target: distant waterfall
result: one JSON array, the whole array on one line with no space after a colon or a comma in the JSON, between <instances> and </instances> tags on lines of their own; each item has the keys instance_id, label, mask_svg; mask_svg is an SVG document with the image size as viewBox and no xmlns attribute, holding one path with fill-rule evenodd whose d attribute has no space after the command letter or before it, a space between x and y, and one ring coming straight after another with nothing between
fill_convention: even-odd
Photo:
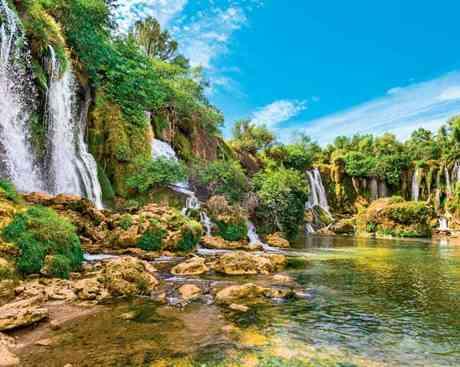
<instances>
[{"instance_id":1,"label":"distant waterfall","mask_svg":"<svg viewBox=\"0 0 460 367\"><path fill-rule=\"evenodd\" d=\"M29 99L33 98L34 90L25 70L20 66L28 61L27 55L18 46L24 42L24 37L20 29L19 20L14 12L9 8L7 0L0 0L0 15L3 20L0 30L0 151L2 174L10 179L15 185L19 191L37 191L44 190L38 167L35 166L35 157L29 140L30 134L28 123L30 117L26 107Z\"/></svg>"},{"instance_id":2,"label":"distant waterfall","mask_svg":"<svg viewBox=\"0 0 460 367\"><path fill-rule=\"evenodd\" d=\"M439 230L445 232L449 231L448 221L447 218L443 217L440 217L439 220Z\"/></svg>"},{"instance_id":3,"label":"distant waterfall","mask_svg":"<svg viewBox=\"0 0 460 367\"><path fill-rule=\"evenodd\" d=\"M330 210L327 199L326 191L323 184L320 171L316 168L311 171L307 171L307 175L309 179L310 187L309 199L306 205L306 209L311 209L318 206L330 215Z\"/></svg>"},{"instance_id":4,"label":"distant waterfall","mask_svg":"<svg viewBox=\"0 0 460 367\"><path fill-rule=\"evenodd\" d=\"M86 127L86 118L90 101L86 100L79 119L75 118L76 113L75 102L75 93L76 85L72 71L69 67L61 76L59 62L52 47L50 47L50 83L47 97L48 119L48 157L50 191L54 194L71 194L83 196L93 201L97 207L102 207L101 190L97 174L97 165L93 157L88 151L84 138Z\"/></svg>"},{"instance_id":5,"label":"distant waterfall","mask_svg":"<svg viewBox=\"0 0 460 367\"><path fill-rule=\"evenodd\" d=\"M314 211L315 207L319 207L321 209L332 219L326 193L319 170L316 168L306 172L309 180L309 184L310 188L309 193L309 199L305 205L305 209L312 211L313 215L318 216ZM315 229L311 223L306 223L306 229L307 233L316 233Z\"/></svg>"},{"instance_id":6,"label":"distant waterfall","mask_svg":"<svg viewBox=\"0 0 460 367\"><path fill-rule=\"evenodd\" d=\"M185 216L189 210L195 210L199 211L200 215L200 219L201 223L205 229L206 235L211 236L213 224L205 211L201 209L201 204L196 196L195 192L190 190L188 182L179 182L171 186L171 189L186 196L186 204L182 211ZM157 139L152 139L151 147L152 149L152 159L164 158L172 160L178 161L177 155L173 148L167 143Z\"/></svg>"},{"instance_id":7,"label":"distant waterfall","mask_svg":"<svg viewBox=\"0 0 460 367\"><path fill-rule=\"evenodd\" d=\"M413 175L412 182L411 197L413 201L417 201L419 200L420 190L420 183L421 173L420 169L416 168Z\"/></svg>"}]
</instances>

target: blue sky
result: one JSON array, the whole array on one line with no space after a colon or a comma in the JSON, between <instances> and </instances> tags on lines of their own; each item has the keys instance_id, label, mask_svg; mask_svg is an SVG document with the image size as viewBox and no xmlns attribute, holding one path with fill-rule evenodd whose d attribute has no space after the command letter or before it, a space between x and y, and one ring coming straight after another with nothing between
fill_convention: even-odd
<instances>
[{"instance_id":1,"label":"blue sky","mask_svg":"<svg viewBox=\"0 0 460 367\"><path fill-rule=\"evenodd\" d=\"M458 25L460 2L452 0L437 1L389 0L382 2L355 0L349 1L261 0L125 0L120 10L122 26L126 26L135 19L152 14L181 41L182 52L196 65L203 66L211 82L209 97L224 113L226 118L226 134L236 119L247 117L258 123L264 123L276 130L281 140L287 141L299 131L305 132L321 143L328 143L337 135L369 132L378 133L390 131L405 139L415 127L423 127L435 130L450 117L460 112L460 33Z\"/></svg>"}]
</instances>

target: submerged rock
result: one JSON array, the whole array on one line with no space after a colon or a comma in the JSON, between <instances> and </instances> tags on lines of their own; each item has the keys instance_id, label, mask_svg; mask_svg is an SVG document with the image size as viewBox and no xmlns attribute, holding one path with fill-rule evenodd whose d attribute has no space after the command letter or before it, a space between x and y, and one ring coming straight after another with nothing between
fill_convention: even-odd
<instances>
[{"instance_id":1,"label":"submerged rock","mask_svg":"<svg viewBox=\"0 0 460 367\"><path fill-rule=\"evenodd\" d=\"M205 259L200 257L194 257L184 262L179 264L172 268L171 273L175 275L200 275L208 272L209 270L205 263Z\"/></svg>"},{"instance_id":2,"label":"submerged rock","mask_svg":"<svg viewBox=\"0 0 460 367\"><path fill-rule=\"evenodd\" d=\"M233 304L239 304L239 302L252 303L262 300L266 298L270 299L275 298L285 298L289 297L293 294L292 290L283 288L276 288L264 287L251 283L240 285L235 285L229 286L217 292L216 297L216 302L220 304L232 305Z\"/></svg>"},{"instance_id":3,"label":"submerged rock","mask_svg":"<svg viewBox=\"0 0 460 367\"><path fill-rule=\"evenodd\" d=\"M285 256L276 254L269 254L257 255L246 252L238 251L239 252L230 253L220 256L213 266L214 270L221 273L229 275L244 275L267 274L275 272L282 269L286 265L287 261Z\"/></svg>"}]
</instances>

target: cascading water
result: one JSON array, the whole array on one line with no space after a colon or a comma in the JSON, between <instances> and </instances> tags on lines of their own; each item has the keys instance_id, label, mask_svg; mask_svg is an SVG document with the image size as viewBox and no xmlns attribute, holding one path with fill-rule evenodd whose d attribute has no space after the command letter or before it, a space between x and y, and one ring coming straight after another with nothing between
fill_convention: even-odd
<instances>
[{"instance_id":1,"label":"cascading water","mask_svg":"<svg viewBox=\"0 0 460 367\"><path fill-rule=\"evenodd\" d=\"M445 172L446 188L446 192L449 194L453 193L452 192L452 187L450 175L449 171L447 167L445 167Z\"/></svg>"},{"instance_id":2,"label":"cascading water","mask_svg":"<svg viewBox=\"0 0 460 367\"><path fill-rule=\"evenodd\" d=\"M439 220L439 230L445 232L449 231L448 221L447 218L443 217L440 217Z\"/></svg>"},{"instance_id":3,"label":"cascading water","mask_svg":"<svg viewBox=\"0 0 460 367\"><path fill-rule=\"evenodd\" d=\"M314 207L319 207L323 211L332 219L326 193L319 170L317 168L306 172L308 177L310 186L309 199L305 205L305 209L313 211ZM307 233L315 233L315 229L311 223L307 223L305 228L306 228Z\"/></svg>"},{"instance_id":4,"label":"cascading water","mask_svg":"<svg viewBox=\"0 0 460 367\"><path fill-rule=\"evenodd\" d=\"M47 97L48 119L48 158L50 191L54 194L72 194L86 197L94 202L97 207L102 208L101 189L97 174L97 164L93 157L88 151L84 138L86 127L86 118L90 102L88 95L82 109L79 123L76 123L75 112L75 83L72 71L69 67L61 76L59 62L52 47L50 47L50 83Z\"/></svg>"},{"instance_id":5,"label":"cascading water","mask_svg":"<svg viewBox=\"0 0 460 367\"><path fill-rule=\"evenodd\" d=\"M417 168L414 172L412 180L412 182L411 197L413 201L417 201L419 200L420 188L420 170Z\"/></svg>"},{"instance_id":6,"label":"cascading water","mask_svg":"<svg viewBox=\"0 0 460 367\"><path fill-rule=\"evenodd\" d=\"M40 191L44 188L38 168L35 164L35 159L29 139L30 133L28 124L30 116L26 107L29 103L26 102L35 93L25 70L19 66L28 62L28 55L19 48L18 44L24 44L24 37L19 26L19 20L14 12L10 9L6 0L0 0L0 15L2 22L0 29L0 104L1 118L0 141L2 164L2 175L11 180L19 191Z\"/></svg>"},{"instance_id":7,"label":"cascading water","mask_svg":"<svg viewBox=\"0 0 460 367\"><path fill-rule=\"evenodd\" d=\"M185 216L190 210L194 210L199 211L201 224L204 226L206 233L209 237L212 233L213 224L205 211L201 209L201 204L196 196L195 192L190 190L188 182L179 182L175 184L170 186L173 190L186 196L186 204L182 211ZM167 143L157 139L152 139L152 158L155 159L161 158L165 158L173 160L178 161L178 158L173 148Z\"/></svg>"},{"instance_id":8,"label":"cascading water","mask_svg":"<svg viewBox=\"0 0 460 367\"><path fill-rule=\"evenodd\" d=\"M316 168L311 171L307 171L307 175L309 179L310 185L310 190L309 199L306 205L306 209L311 209L318 206L330 215L330 211L327 199L326 193L319 170Z\"/></svg>"}]
</instances>

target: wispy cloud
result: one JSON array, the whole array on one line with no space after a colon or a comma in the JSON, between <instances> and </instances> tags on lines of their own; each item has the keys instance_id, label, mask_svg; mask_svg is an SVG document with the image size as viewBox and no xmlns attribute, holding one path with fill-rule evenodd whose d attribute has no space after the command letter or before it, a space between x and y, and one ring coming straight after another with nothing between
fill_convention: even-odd
<instances>
[{"instance_id":1,"label":"wispy cloud","mask_svg":"<svg viewBox=\"0 0 460 367\"><path fill-rule=\"evenodd\" d=\"M309 135L322 144L330 142L338 135L352 135L356 133L368 133L381 134L385 132L395 133L399 138L404 139L408 137L412 131L420 127L435 131L452 116L460 113L460 72L456 71L426 82L413 84L406 87L394 88L387 92L386 96L365 103L351 109L328 116L279 130L282 140L289 140L295 131L301 131Z\"/></svg>"},{"instance_id":2,"label":"wispy cloud","mask_svg":"<svg viewBox=\"0 0 460 367\"><path fill-rule=\"evenodd\" d=\"M306 101L290 100L280 100L272 103L260 109L253 114L252 119L253 122L259 125L265 125L269 127L275 127L283 122L288 121L294 117L307 108L307 104Z\"/></svg>"},{"instance_id":3,"label":"wispy cloud","mask_svg":"<svg viewBox=\"0 0 460 367\"><path fill-rule=\"evenodd\" d=\"M117 10L117 18L121 31L127 31L134 22L140 19L144 19L151 16L156 18L158 20L162 27L166 27L170 21L174 19L177 15L181 13L189 0L124 0L119 3L119 7Z\"/></svg>"}]
</instances>

